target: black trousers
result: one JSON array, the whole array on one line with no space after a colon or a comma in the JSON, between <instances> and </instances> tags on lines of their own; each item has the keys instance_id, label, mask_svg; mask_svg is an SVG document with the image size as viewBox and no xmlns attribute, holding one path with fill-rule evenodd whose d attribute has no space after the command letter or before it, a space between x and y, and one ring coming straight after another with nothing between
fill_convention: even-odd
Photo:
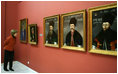
<instances>
[{"instance_id":1,"label":"black trousers","mask_svg":"<svg viewBox=\"0 0 118 74\"><path fill-rule=\"evenodd\" d=\"M14 51L11 51L5 50L4 55L4 69L7 69L8 61L9 63L9 69L11 69L13 65L14 53Z\"/></svg>"}]
</instances>

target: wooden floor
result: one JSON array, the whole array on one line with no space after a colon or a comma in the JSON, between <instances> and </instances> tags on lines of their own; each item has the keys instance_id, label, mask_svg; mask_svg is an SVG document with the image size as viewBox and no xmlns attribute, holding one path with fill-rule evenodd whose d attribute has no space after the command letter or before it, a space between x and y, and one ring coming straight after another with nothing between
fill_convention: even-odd
<instances>
[{"instance_id":1,"label":"wooden floor","mask_svg":"<svg viewBox=\"0 0 118 74\"><path fill-rule=\"evenodd\" d=\"M37 73L37 72L28 67L21 63L17 61L14 61L13 64L13 69L16 71L5 71L3 70L3 66L4 64L2 62L1 67L1 73ZM9 68L9 63L7 68L8 70Z\"/></svg>"}]
</instances>

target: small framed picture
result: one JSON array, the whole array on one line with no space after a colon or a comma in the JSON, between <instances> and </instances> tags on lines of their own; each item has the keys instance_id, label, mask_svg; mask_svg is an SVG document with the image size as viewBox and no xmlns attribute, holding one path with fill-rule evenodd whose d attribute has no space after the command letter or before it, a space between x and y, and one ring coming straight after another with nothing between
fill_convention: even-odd
<instances>
[{"instance_id":1,"label":"small framed picture","mask_svg":"<svg viewBox=\"0 0 118 74\"><path fill-rule=\"evenodd\" d=\"M102 6L91 8L88 10L89 14L89 25L88 30L89 28L89 35L88 33L89 37L88 41L89 43L89 52L93 53L97 53L101 54L110 55L117 56L117 3L113 3L111 4Z\"/></svg>"},{"instance_id":2,"label":"small framed picture","mask_svg":"<svg viewBox=\"0 0 118 74\"><path fill-rule=\"evenodd\" d=\"M61 15L61 47L65 49L75 50L84 51L85 51L85 45L86 43L85 44L86 40L85 42L86 38L85 39L86 33L85 28L86 22L86 18L85 14L86 16L86 11L85 10L82 10L78 11L67 13Z\"/></svg>"},{"instance_id":3,"label":"small framed picture","mask_svg":"<svg viewBox=\"0 0 118 74\"><path fill-rule=\"evenodd\" d=\"M32 44L36 45L38 41L38 37L37 28L37 24L29 24L28 27L28 41L31 45Z\"/></svg>"},{"instance_id":4,"label":"small framed picture","mask_svg":"<svg viewBox=\"0 0 118 74\"><path fill-rule=\"evenodd\" d=\"M21 19L20 22L20 42L27 43L27 18L23 19Z\"/></svg>"},{"instance_id":5,"label":"small framed picture","mask_svg":"<svg viewBox=\"0 0 118 74\"><path fill-rule=\"evenodd\" d=\"M55 47L59 48L59 15L55 15L53 16L45 17L44 20L44 45L47 46L51 47Z\"/></svg>"}]
</instances>

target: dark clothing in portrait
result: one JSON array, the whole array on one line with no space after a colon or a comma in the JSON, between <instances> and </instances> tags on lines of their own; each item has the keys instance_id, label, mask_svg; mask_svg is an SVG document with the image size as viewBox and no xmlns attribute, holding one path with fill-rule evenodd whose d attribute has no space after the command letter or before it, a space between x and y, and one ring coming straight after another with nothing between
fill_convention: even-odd
<instances>
[{"instance_id":1,"label":"dark clothing in portrait","mask_svg":"<svg viewBox=\"0 0 118 74\"><path fill-rule=\"evenodd\" d=\"M105 31L101 30L103 31L99 31L101 32L95 37L94 41L94 45L98 48L102 49L103 50L115 50L117 47L117 32L114 31L110 28Z\"/></svg>"},{"instance_id":2,"label":"dark clothing in portrait","mask_svg":"<svg viewBox=\"0 0 118 74\"><path fill-rule=\"evenodd\" d=\"M57 38L58 40L57 35L54 31L49 31L47 36L47 40L49 44L54 44L54 42L57 42L58 44L58 42Z\"/></svg>"},{"instance_id":3,"label":"dark clothing in portrait","mask_svg":"<svg viewBox=\"0 0 118 74\"><path fill-rule=\"evenodd\" d=\"M67 34L66 39L66 45L68 46L72 46L83 45L83 40L80 34L78 34L80 33L75 30L72 36L71 31ZM73 39L73 40L72 41L72 39Z\"/></svg>"},{"instance_id":4,"label":"dark clothing in portrait","mask_svg":"<svg viewBox=\"0 0 118 74\"><path fill-rule=\"evenodd\" d=\"M35 34L32 34L31 32L31 42L35 42L36 41L35 38Z\"/></svg>"},{"instance_id":5,"label":"dark clothing in portrait","mask_svg":"<svg viewBox=\"0 0 118 74\"><path fill-rule=\"evenodd\" d=\"M20 39L24 41L26 40L26 30L21 30L21 32L20 36L21 34Z\"/></svg>"}]
</instances>

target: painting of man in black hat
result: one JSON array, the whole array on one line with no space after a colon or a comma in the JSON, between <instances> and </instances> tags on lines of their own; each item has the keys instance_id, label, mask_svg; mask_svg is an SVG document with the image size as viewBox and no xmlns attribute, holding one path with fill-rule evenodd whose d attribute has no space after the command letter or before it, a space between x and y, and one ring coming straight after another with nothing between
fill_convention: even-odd
<instances>
[{"instance_id":1,"label":"painting of man in black hat","mask_svg":"<svg viewBox=\"0 0 118 74\"><path fill-rule=\"evenodd\" d=\"M101 24L102 28L102 29L95 38L94 41L94 43L97 49L98 48L104 50L113 50L114 51L117 47L117 32L113 30L112 30L110 26L112 26L113 22L115 18L115 16L111 13L104 13L102 17L102 26Z\"/></svg>"},{"instance_id":2,"label":"painting of man in black hat","mask_svg":"<svg viewBox=\"0 0 118 74\"><path fill-rule=\"evenodd\" d=\"M49 21L49 29L46 41L50 44L55 44L56 43L57 45L58 42L57 35L55 31L54 30L54 21Z\"/></svg>"},{"instance_id":3,"label":"painting of man in black hat","mask_svg":"<svg viewBox=\"0 0 118 74\"><path fill-rule=\"evenodd\" d=\"M83 40L81 35L80 34L76 29L75 31L75 28L77 24L77 20L74 16L73 18L71 18L69 23L70 29L71 30L67 33L66 38L66 45L69 46L75 46L82 45L83 44Z\"/></svg>"}]
</instances>

